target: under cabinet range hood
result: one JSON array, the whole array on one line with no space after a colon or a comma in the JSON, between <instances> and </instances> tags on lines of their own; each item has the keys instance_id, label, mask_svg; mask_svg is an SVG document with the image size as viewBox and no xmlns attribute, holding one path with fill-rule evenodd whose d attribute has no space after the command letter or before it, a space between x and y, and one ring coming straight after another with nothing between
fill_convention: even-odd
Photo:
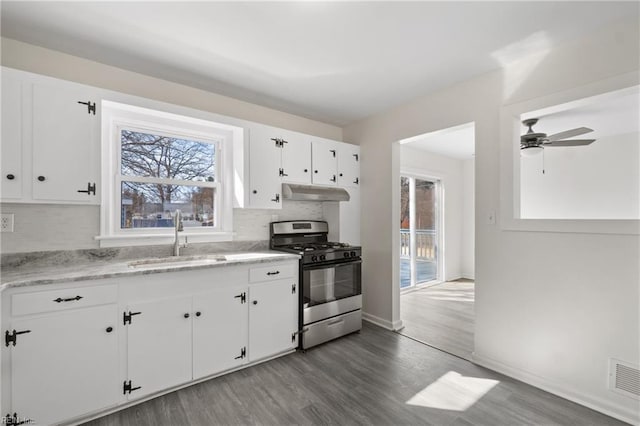
<instances>
[{"instance_id":1,"label":"under cabinet range hood","mask_svg":"<svg viewBox=\"0 0 640 426\"><path fill-rule=\"evenodd\" d=\"M282 189L283 199L287 199L301 201L350 201L350 194L343 188L338 188L317 186L290 184L283 184Z\"/></svg>"}]
</instances>

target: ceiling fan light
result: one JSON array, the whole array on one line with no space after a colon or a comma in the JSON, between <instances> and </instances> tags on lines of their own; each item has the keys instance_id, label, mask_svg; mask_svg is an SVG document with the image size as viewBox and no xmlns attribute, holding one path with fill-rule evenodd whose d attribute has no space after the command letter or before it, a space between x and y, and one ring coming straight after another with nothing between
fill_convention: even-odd
<instances>
[{"instance_id":1,"label":"ceiling fan light","mask_svg":"<svg viewBox=\"0 0 640 426\"><path fill-rule=\"evenodd\" d=\"M543 147L539 146L530 146L528 147L523 147L521 150L521 156L524 156L529 157L534 156L542 152L543 151Z\"/></svg>"}]
</instances>

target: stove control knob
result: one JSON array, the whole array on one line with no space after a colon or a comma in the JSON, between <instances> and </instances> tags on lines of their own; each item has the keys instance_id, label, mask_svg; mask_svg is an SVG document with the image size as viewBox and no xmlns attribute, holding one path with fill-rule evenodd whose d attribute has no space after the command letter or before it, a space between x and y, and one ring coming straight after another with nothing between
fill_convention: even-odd
<instances>
[{"instance_id":1,"label":"stove control knob","mask_svg":"<svg viewBox=\"0 0 640 426\"><path fill-rule=\"evenodd\" d=\"M326 260L326 256L324 255L320 255L320 260L322 261Z\"/></svg>"},{"instance_id":2,"label":"stove control knob","mask_svg":"<svg viewBox=\"0 0 640 426\"><path fill-rule=\"evenodd\" d=\"M350 254L351 257L356 257L356 252L354 251L353 250Z\"/></svg>"},{"instance_id":3,"label":"stove control knob","mask_svg":"<svg viewBox=\"0 0 640 426\"><path fill-rule=\"evenodd\" d=\"M319 258L315 255L313 255L312 257L311 255L311 260L312 262L316 262L318 259Z\"/></svg>"},{"instance_id":4,"label":"stove control knob","mask_svg":"<svg viewBox=\"0 0 640 426\"><path fill-rule=\"evenodd\" d=\"M350 256L349 252L344 252L344 257L346 258L350 257Z\"/></svg>"}]
</instances>

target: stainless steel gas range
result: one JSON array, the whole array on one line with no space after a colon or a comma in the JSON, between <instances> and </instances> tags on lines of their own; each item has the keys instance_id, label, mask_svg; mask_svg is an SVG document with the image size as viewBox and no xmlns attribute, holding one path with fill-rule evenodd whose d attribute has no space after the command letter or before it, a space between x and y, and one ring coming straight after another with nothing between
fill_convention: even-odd
<instances>
[{"instance_id":1,"label":"stainless steel gas range","mask_svg":"<svg viewBox=\"0 0 640 426\"><path fill-rule=\"evenodd\" d=\"M341 243L328 242L328 223L323 221L283 221L270 223L270 249L300 254L300 280L302 291L300 295L300 348L306 349L344 335L360 330L362 326L361 311L362 304L361 285L361 248Z\"/></svg>"}]
</instances>

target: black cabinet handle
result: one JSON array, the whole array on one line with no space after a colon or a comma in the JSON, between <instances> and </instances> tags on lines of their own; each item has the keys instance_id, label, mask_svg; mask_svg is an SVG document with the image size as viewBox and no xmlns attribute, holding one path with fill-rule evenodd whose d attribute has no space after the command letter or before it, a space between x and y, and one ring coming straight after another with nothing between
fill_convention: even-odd
<instances>
[{"instance_id":1,"label":"black cabinet handle","mask_svg":"<svg viewBox=\"0 0 640 426\"><path fill-rule=\"evenodd\" d=\"M335 159L336 155L336 150L328 150L332 153L332 155Z\"/></svg>"},{"instance_id":2,"label":"black cabinet handle","mask_svg":"<svg viewBox=\"0 0 640 426\"><path fill-rule=\"evenodd\" d=\"M83 297L78 295L72 298L64 298L64 299L59 297L59 298L52 300L55 302L59 303L63 302L78 301L82 299Z\"/></svg>"},{"instance_id":3,"label":"black cabinet handle","mask_svg":"<svg viewBox=\"0 0 640 426\"><path fill-rule=\"evenodd\" d=\"M13 174L10 174L6 175L6 177L8 180L12 180L16 178L15 177Z\"/></svg>"},{"instance_id":4,"label":"black cabinet handle","mask_svg":"<svg viewBox=\"0 0 640 426\"><path fill-rule=\"evenodd\" d=\"M257 305L258 303L257 299L256 301L255 299L252 303L254 304L252 305Z\"/></svg>"},{"instance_id":5,"label":"black cabinet handle","mask_svg":"<svg viewBox=\"0 0 640 426\"><path fill-rule=\"evenodd\" d=\"M336 177L335 173L332 177L331 179L330 177L330 181L335 182L336 182Z\"/></svg>"},{"instance_id":6,"label":"black cabinet handle","mask_svg":"<svg viewBox=\"0 0 640 426\"><path fill-rule=\"evenodd\" d=\"M281 202L280 201L280 194L275 194L275 198L270 200L273 201L277 203Z\"/></svg>"},{"instance_id":7,"label":"black cabinet handle","mask_svg":"<svg viewBox=\"0 0 640 426\"><path fill-rule=\"evenodd\" d=\"M317 174L318 172L318 170L314 170L314 173Z\"/></svg>"},{"instance_id":8,"label":"black cabinet handle","mask_svg":"<svg viewBox=\"0 0 640 426\"><path fill-rule=\"evenodd\" d=\"M359 184L359 178L357 178L352 182L355 184Z\"/></svg>"},{"instance_id":9,"label":"black cabinet handle","mask_svg":"<svg viewBox=\"0 0 640 426\"><path fill-rule=\"evenodd\" d=\"M111 333L113 331L113 327L109 326L111 327L107 327L105 331L108 333Z\"/></svg>"},{"instance_id":10,"label":"black cabinet handle","mask_svg":"<svg viewBox=\"0 0 640 426\"><path fill-rule=\"evenodd\" d=\"M278 275L280 273L279 269L278 271L272 272L267 272L267 275L271 276L272 275Z\"/></svg>"},{"instance_id":11,"label":"black cabinet handle","mask_svg":"<svg viewBox=\"0 0 640 426\"><path fill-rule=\"evenodd\" d=\"M190 314L189 313L185 313L184 316L184 318L189 318L190 316Z\"/></svg>"},{"instance_id":12,"label":"black cabinet handle","mask_svg":"<svg viewBox=\"0 0 640 426\"><path fill-rule=\"evenodd\" d=\"M340 173L339 176L342 177L343 177L343 173Z\"/></svg>"},{"instance_id":13,"label":"black cabinet handle","mask_svg":"<svg viewBox=\"0 0 640 426\"><path fill-rule=\"evenodd\" d=\"M252 190L253 194L257 194L257 190L253 190L253 192Z\"/></svg>"},{"instance_id":14,"label":"black cabinet handle","mask_svg":"<svg viewBox=\"0 0 640 426\"><path fill-rule=\"evenodd\" d=\"M308 171L308 169L305 168L304 171L306 174Z\"/></svg>"},{"instance_id":15,"label":"black cabinet handle","mask_svg":"<svg viewBox=\"0 0 640 426\"><path fill-rule=\"evenodd\" d=\"M199 311L195 313L196 317L200 317L201 316L201 312Z\"/></svg>"},{"instance_id":16,"label":"black cabinet handle","mask_svg":"<svg viewBox=\"0 0 640 426\"><path fill-rule=\"evenodd\" d=\"M43 176L38 176L37 179L38 181L42 182L46 180L47 179Z\"/></svg>"}]
</instances>

